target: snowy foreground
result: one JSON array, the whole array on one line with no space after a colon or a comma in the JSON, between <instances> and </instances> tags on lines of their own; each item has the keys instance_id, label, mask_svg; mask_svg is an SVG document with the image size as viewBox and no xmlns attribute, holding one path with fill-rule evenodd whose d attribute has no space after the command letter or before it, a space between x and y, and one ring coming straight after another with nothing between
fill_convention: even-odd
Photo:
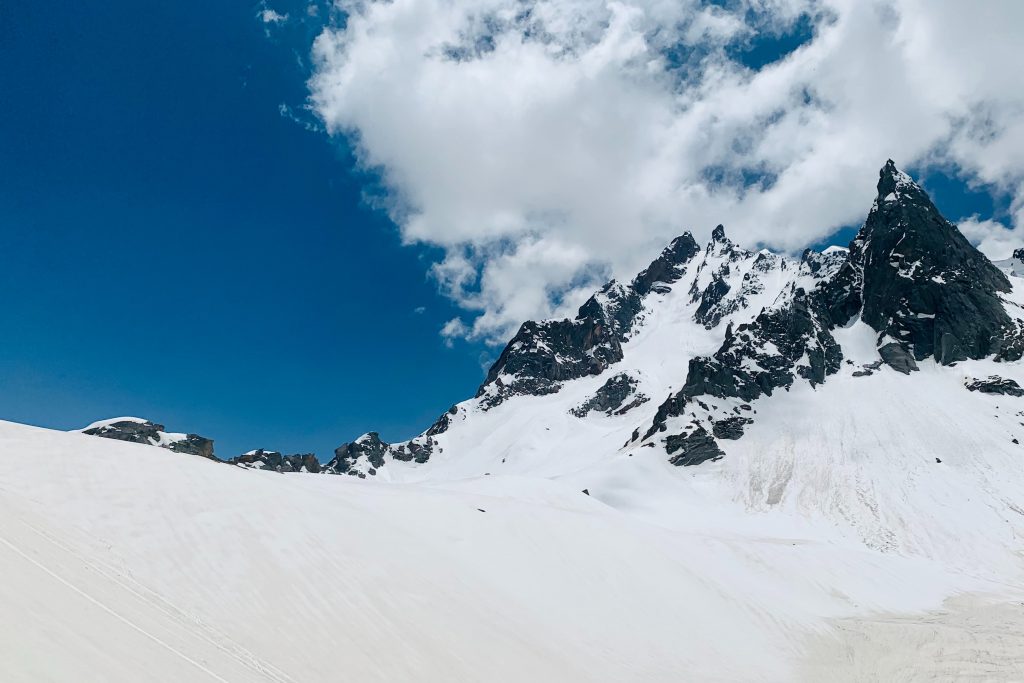
<instances>
[{"instance_id":1,"label":"snowy foreground","mask_svg":"<svg viewBox=\"0 0 1024 683\"><path fill-rule=\"evenodd\" d=\"M957 407L928 401L958 369L924 369L915 383L885 372L856 388L868 392L859 415L836 414L848 384L836 382L773 402L772 434L751 432L750 442L763 446L696 469L674 468L650 448L554 478L495 474L445 483L386 483L370 479L252 471L148 446L0 422L0 678L4 681L626 681L1021 680L1024 676L1024 609L1020 555L1024 501L1008 497L1023 490L1021 457L996 446L1007 436L969 433L979 416L1013 418L1007 398L972 395ZM757 487L793 487L784 504L760 510L743 499ZM912 399L930 419L914 420L897 408ZM955 426L937 443L931 419ZM889 545L865 543L864 535L884 531ZM824 420L840 433L822 434L814 428Z\"/></svg>"}]
</instances>

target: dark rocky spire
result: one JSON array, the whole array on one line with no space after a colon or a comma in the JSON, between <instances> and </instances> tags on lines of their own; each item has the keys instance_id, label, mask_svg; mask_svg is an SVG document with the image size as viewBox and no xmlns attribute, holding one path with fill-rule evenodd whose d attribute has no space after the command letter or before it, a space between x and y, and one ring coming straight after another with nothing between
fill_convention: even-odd
<instances>
[{"instance_id":1,"label":"dark rocky spire","mask_svg":"<svg viewBox=\"0 0 1024 683\"><path fill-rule=\"evenodd\" d=\"M944 219L923 189L889 160L879 173L878 197L860 233L851 245L850 264L860 278L861 319L880 333L883 360L907 372L919 361L930 356L945 364L968 358L979 358L997 352L1005 329L1011 324L997 294L1011 290L1007 277L973 246L953 224Z\"/></svg>"}]
</instances>

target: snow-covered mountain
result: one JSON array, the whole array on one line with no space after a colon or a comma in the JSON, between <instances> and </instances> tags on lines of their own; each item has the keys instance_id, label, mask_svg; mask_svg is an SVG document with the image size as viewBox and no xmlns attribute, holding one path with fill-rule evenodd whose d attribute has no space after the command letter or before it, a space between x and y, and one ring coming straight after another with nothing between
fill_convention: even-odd
<instances>
[{"instance_id":1,"label":"snow-covered mountain","mask_svg":"<svg viewBox=\"0 0 1024 683\"><path fill-rule=\"evenodd\" d=\"M794 259L765 250L751 252L733 244L719 225L703 250L686 232L630 283L610 282L581 306L577 318L524 323L492 367L475 397L452 407L423 434L405 443L385 444L372 432L338 449L328 471L406 480L477 474L500 466L513 471L528 451L560 452L595 431L602 443L584 447L592 461L650 446L667 454L671 463L684 466L722 459L756 419L759 406L805 384L812 389L857 378L857 386L880 382L867 377L953 367L965 361L981 361L989 374L1011 373L1024 351L1024 315L1012 281L1019 281L1020 261L1016 258L994 264L969 244L956 227L941 216L924 191L890 161L881 169L877 195L863 227L848 249L834 247ZM481 455L477 444L493 430L491 421L513 425L500 445L500 463ZM533 423L541 413L553 421L566 420L564 443L557 434L538 435ZM949 399L958 402L966 397L961 388ZM924 381L908 378L908 388ZM553 456L552 468L564 460Z\"/></svg>"},{"instance_id":2,"label":"snow-covered mountain","mask_svg":"<svg viewBox=\"0 0 1024 683\"><path fill-rule=\"evenodd\" d=\"M687 232L629 283L611 282L589 299L573 320L526 322L501 353L474 398L458 403L424 433L408 442L386 445L374 432L340 448L325 470L402 482L446 482L485 476L539 476L569 482L609 505L630 508L640 504L649 519L679 526L683 510L708 525L702 506L726 505L743 511L780 512L817 519L878 551L902 550L979 568L993 560L1015 565L1021 549L1012 543L1024 524L1024 403L1016 399L1024 380L1020 359L1024 348L1024 265L1019 256L993 264L942 217L925 192L889 160L880 171L877 192L866 221L849 247L804 252L800 258L740 248L719 225L702 249Z\"/></svg>"},{"instance_id":3,"label":"snow-covered mountain","mask_svg":"<svg viewBox=\"0 0 1024 683\"><path fill-rule=\"evenodd\" d=\"M736 246L720 225L704 247L684 233L629 283L611 282L587 300L574 319L526 322L501 353L474 397L452 406L418 437L388 444L372 431L335 450L321 477L308 458L258 450L230 461L243 469L167 452L181 439L146 421L110 420L84 430L114 441L0 423L0 604L12 618L0 621L0 671L6 680L137 680L164 666L156 680L383 681L761 681L1022 680L1024 665L1024 251L993 264L941 216L923 190L890 162L883 167L866 222L850 246L790 257ZM47 633L64 645L54 658Z\"/></svg>"}]
</instances>

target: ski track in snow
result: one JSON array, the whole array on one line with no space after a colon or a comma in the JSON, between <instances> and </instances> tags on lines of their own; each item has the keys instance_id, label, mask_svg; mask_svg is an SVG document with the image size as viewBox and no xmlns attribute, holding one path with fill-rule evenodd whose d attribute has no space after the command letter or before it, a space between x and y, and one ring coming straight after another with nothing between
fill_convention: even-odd
<instances>
[{"instance_id":1,"label":"ski track in snow","mask_svg":"<svg viewBox=\"0 0 1024 683\"><path fill-rule=\"evenodd\" d=\"M217 681L256 680L274 683L294 683L293 679L262 661L254 654L203 624L201 620L177 607L87 551L76 549L52 532L47 532L23 519L9 505L11 498L0 488L0 513L4 521L0 535L0 543L59 583L115 619ZM200 641L201 650L211 645L235 662L250 670L248 674L234 673L229 680L183 651L194 648L194 641ZM145 619L162 622L159 627L173 632L173 636L181 639L181 645L176 646L113 607L109 603L126 602L136 601L144 607ZM75 566L85 568L85 572L77 575L87 577L85 582L68 580L62 572L50 567ZM81 587L82 583L104 584L102 590L111 590L118 597L108 601L96 597L95 592Z\"/></svg>"}]
</instances>

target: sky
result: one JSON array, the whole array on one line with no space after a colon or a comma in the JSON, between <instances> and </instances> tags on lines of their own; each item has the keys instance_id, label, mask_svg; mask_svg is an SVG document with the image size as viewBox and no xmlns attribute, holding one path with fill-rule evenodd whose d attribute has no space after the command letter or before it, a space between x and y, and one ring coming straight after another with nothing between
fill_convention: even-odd
<instances>
[{"instance_id":1,"label":"sky","mask_svg":"<svg viewBox=\"0 0 1024 683\"><path fill-rule=\"evenodd\" d=\"M0 337L0 418L62 429L76 428L105 417L136 415L215 439L216 453L227 458L256 447L330 456L335 447L373 428L395 440L416 434L481 382L480 345L448 349L437 331L457 310L428 277L429 247L402 246L397 227L362 198L374 180L355 168L348 149L280 114L281 104L303 111L308 67L299 64L313 38L298 32L287 40L268 35L254 5L232 4L153 3L142 13L136 3L63 4L0 3L0 233L3 333Z\"/></svg>"},{"instance_id":2,"label":"sky","mask_svg":"<svg viewBox=\"0 0 1024 683\"><path fill-rule=\"evenodd\" d=\"M1014 230L1024 218L1024 97L1017 27L1024 25L1022 3L891 0L602 1L598 0L400 0L373 2L133 3L53 3L0 2L0 312L0 418L67 430L116 415L137 415L212 438L221 458L259 447L330 457L333 448L371 429L394 441L419 433L450 405L472 395L501 344L524 319L568 314L610 276L629 278L684 229L704 239L719 222L738 243L790 251L848 241L871 205L878 168L890 157L924 183L941 210L989 255L1002 258L1018 243Z\"/></svg>"}]
</instances>

